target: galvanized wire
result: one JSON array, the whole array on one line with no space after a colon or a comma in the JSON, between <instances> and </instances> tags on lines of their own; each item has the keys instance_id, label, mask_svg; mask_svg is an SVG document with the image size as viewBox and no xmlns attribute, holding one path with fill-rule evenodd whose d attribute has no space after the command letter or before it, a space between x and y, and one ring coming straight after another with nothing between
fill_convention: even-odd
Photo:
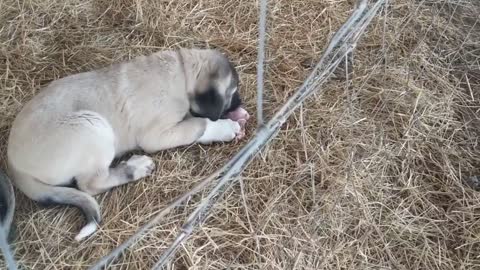
<instances>
[{"instance_id":1,"label":"galvanized wire","mask_svg":"<svg viewBox=\"0 0 480 270\"><path fill-rule=\"evenodd\" d=\"M257 67L257 102L256 107L257 105L257 127L261 127L264 123L263 108L263 103L264 81L264 70L265 48L266 44L265 40L266 32L267 3L267 0L260 0L259 26L258 50Z\"/></svg>"}]
</instances>

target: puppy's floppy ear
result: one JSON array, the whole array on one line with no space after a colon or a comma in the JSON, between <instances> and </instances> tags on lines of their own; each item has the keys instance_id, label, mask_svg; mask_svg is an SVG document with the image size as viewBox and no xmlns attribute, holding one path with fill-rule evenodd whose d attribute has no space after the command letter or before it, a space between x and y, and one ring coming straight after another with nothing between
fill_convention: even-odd
<instances>
[{"instance_id":1,"label":"puppy's floppy ear","mask_svg":"<svg viewBox=\"0 0 480 270\"><path fill-rule=\"evenodd\" d=\"M203 93L199 93L195 95L195 101L200 110L201 116L206 117L213 121L217 120L222 116L224 105L224 101L218 92L214 87L210 86Z\"/></svg>"}]
</instances>

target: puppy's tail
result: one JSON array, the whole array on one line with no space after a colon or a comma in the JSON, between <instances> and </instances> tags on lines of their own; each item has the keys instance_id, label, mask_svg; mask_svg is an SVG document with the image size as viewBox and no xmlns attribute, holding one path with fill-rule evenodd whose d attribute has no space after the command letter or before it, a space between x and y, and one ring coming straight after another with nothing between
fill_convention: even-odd
<instances>
[{"instance_id":1,"label":"puppy's tail","mask_svg":"<svg viewBox=\"0 0 480 270\"><path fill-rule=\"evenodd\" d=\"M99 206L96 200L89 194L73 188L48 185L41 182L36 179L35 178L11 168L10 170L13 175L15 185L30 198L41 203L42 205L63 204L76 206L82 210L87 220L87 224L82 228L75 238L76 241L80 241L87 237L95 232L97 228L97 224L101 222L101 218Z\"/></svg>"}]
</instances>

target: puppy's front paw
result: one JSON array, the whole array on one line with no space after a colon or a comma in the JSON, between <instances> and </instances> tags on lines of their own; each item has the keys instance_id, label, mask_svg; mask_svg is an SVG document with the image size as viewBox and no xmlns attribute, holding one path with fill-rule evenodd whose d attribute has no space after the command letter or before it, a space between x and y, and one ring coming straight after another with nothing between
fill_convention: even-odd
<instances>
[{"instance_id":1,"label":"puppy's front paw","mask_svg":"<svg viewBox=\"0 0 480 270\"><path fill-rule=\"evenodd\" d=\"M130 181L135 181L145 177L151 175L155 168L155 164L151 158L147 156L133 155L128 161L124 161L120 164L125 167L125 172Z\"/></svg>"},{"instance_id":2,"label":"puppy's front paw","mask_svg":"<svg viewBox=\"0 0 480 270\"><path fill-rule=\"evenodd\" d=\"M241 131L241 127L239 123L228 119L220 119L216 121L212 121L208 119L206 119L207 122L205 130L203 134L197 141L203 144L209 144L213 142L229 142L233 140Z\"/></svg>"}]
</instances>

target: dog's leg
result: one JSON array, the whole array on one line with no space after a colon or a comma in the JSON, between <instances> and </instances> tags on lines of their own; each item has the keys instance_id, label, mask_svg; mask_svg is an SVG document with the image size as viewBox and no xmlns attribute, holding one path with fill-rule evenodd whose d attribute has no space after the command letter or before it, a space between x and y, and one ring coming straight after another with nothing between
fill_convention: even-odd
<instances>
[{"instance_id":1,"label":"dog's leg","mask_svg":"<svg viewBox=\"0 0 480 270\"><path fill-rule=\"evenodd\" d=\"M96 172L76 177L79 189L92 195L96 195L107 191L115 187L139 180L151 174L155 167L153 160L149 157L145 156L134 155L127 161L122 161L120 164L113 168L100 168Z\"/></svg>"},{"instance_id":2,"label":"dog's leg","mask_svg":"<svg viewBox=\"0 0 480 270\"><path fill-rule=\"evenodd\" d=\"M35 123L37 129L30 132L40 132L39 139L33 140L34 136L25 132L14 132L9 147L9 169L16 186L29 197L44 204L69 204L80 208L84 212L88 222L74 238L79 241L92 234L96 229L101 220L100 207L92 195L103 192L111 188L140 178L151 172L152 164L150 159L143 157L134 157L115 168L109 169L115 154L115 133L107 120L98 113L90 111L76 111L55 120L43 120L45 125ZM76 179L79 190L65 186L71 183L72 178ZM27 122L22 125L33 125ZM21 136L27 136L23 140ZM26 128L21 126L21 130Z\"/></svg>"},{"instance_id":3,"label":"dog's leg","mask_svg":"<svg viewBox=\"0 0 480 270\"><path fill-rule=\"evenodd\" d=\"M241 131L241 127L238 123L229 119L221 119L214 121L204 118L191 117L185 120L165 131L164 127L152 125L144 134L139 141L139 146L145 151L151 153L163 150L191 144L196 142L204 144L209 144L215 142L231 142Z\"/></svg>"}]
</instances>

